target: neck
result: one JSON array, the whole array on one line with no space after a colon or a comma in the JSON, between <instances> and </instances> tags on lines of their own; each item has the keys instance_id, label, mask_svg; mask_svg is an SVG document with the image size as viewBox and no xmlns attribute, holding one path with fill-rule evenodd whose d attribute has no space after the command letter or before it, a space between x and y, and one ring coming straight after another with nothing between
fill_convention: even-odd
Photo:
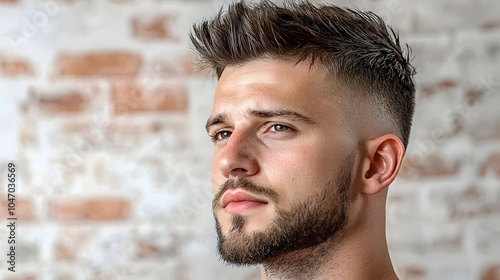
<instances>
[{"instance_id":1,"label":"neck","mask_svg":"<svg viewBox=\"0 0 500 280\"><path fill-rule=\"evenodd\" d=\"M277 259L262 265L261 272L261 280L305 280L348 279L359 280L373 279L394 280L398 279L393 269L389 255L387 245L385 238L385 234L375 234L367 229L351 228L349 232L345 232L342 236L336 239L327 240L318 246L290 253Z\"/></svg>"}]
</instances>

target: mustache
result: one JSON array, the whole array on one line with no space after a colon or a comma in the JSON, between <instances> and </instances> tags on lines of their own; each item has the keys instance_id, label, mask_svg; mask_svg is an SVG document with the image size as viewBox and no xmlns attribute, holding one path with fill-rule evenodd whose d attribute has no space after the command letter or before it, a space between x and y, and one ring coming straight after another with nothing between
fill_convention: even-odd
<instances>
[{"instance_id":1,"label":"mustache","mask_svg":"<svg viewBox=\"0 0 500 280\"><path fill-rule=\"evenodd\" d=\"M268 198L272 202L276 203L278 199L278 195L275 191L270 188L257 185L246 179L242 178L232 178L225 181L221 186L220 184L219 190L214 197L212 204L213 209L220 208L221 201L222 197L226 191L234 189L239 189L250 192L250 193Z\"/></svg>"}]
</instances>

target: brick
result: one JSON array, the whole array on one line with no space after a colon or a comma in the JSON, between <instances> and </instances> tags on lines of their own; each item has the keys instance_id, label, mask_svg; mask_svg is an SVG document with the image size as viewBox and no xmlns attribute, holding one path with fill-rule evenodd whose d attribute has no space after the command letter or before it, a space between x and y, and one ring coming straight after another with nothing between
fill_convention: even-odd
<instances>
[{"instance_id":1,"label":"brick","mask_svg":"<svg viewBox=\"0 0 500 280\"><path fill-rule=\"evenodd\" d=\"M179 244L182 244L187 241L182 237L163 228L159 227L160 228L155 228L149 231L138 232L134 238L135 248L135 259L154 258L166 258L170 257L175 256L180 248Z\"/></svg>"},{"instance_id":2,"label":"brick","mask_svg":"<svg viewBox=\"0 0 500 280\"><path fill-rule=\"evenodd\" d=\"M480 176L484 176L488 174L492 174L499 178L500 178L500 152L499 152L492 154L481 164L480 169Z\"/></svg>"},{"instance_id":3,"label":"brick","mask_svg":"<svg viewBox=\"0 0 500 280\"><path fill-rule=\"evenodd\" d=\"M89 131L93 128L91 122L89 121L84 121L78 120L74 121L72 120L61 124L61 131L67 134L81 133L85 133Z\"/></svg>"},{"instance_id":4,"label":"brick","mask_svg":"<svg viewBox=\"0 0 500 280\"><path fill-rule=\"evenodd\" d=\"M396 224L399 222L403 222L413 218L416 212L420 210L417 199L417 194L413 192L403 193L397 193L397 187L389 192L387 199L386 216L388 223L392 223Z\"/></svg>"},{"instance_id":5,"label":"brick","mask_svg":"<svg viewBox=\"0 0 500 280\"><path fill-rule=\"evenodd\" d=\"M172 16L163 15L158 16L137 16L132 19L132 28L133 36L139 39L146 40L171 39L173 38L173 34L169 27L172 20Z\"/></svg>"},{"instance_id":6,"label":"brick","mask_svg":"<svg viewBox=\"0 0 500 280\"><path fill-rule=\"evenodd\" d=\"M7 280L37 280L37 278L35 276L31 275L18 275L14 276L10 276L5 279Z\"/></svg>"},{"instance_id":7,"label":"brick","mask_svg":"<svg viewBox=\"0 0 500 280\"><path fill-rule=\"evenodd\" d=\"M159 119L133 118L118 117L111 120L104 125L98 131L103 133L103 139L114 148L135 148L147 146L151 149L170 149L178 151L187 147L186 142L188 142L188 129L189 125L184 115L183 117L173 119L165 118ZM98 136L93 138L99 140ZM98 142L93 140L91 142Z\"/></svg>"},{"instance_id":8,"label":"brick","mask_svg":"<svg viewBox=\"0 0 500 280\"><path fill-rule=\"evenodd\" d=\"M153 244L149 242L141 241L137 242L136 246L137 250L136 255L139 258L147 258L156 257L159 253L159 249Z\"/></svg>"},{"instance_id":9,"label":"brick","mask_svg":"<svg viewBox=\"0 0 500 280\"><path fill-rule=\"evenodd\" d=\"M77 260L80 256L85 247L93 236L93 229L89 228L83 228L80 227L76 228L61 228L57 235L55 246L55 259L59 261L71 262Z\"/></svg>"},{"instance_id":10,"label":"brick","mask_svg":"<svg viewBox=\"0 0 500 280\"><path fill-rule=\"evenodd\" d=\"M129 201L121 199L114 199L111 198L107 199L99 199L77 200L51 201L49 207L49 216L52 218L64 220L93 220L100 221L123 220L129 218L131 207Z\"/></svg>"},{"instance_id":11,"label":"brick","mask_svg":"<svg viewBox=\"0 0 500 280\"><path fill-rule=\"evenodd\" d=\"M496 19L492 19L492 20L487 21L480 25L480 28L486 31L492 31L490 30L500 29L500 20Z\"/></svg>"},{"instance_id":12,"label":"brick","mask_svg":"<svg viewBox=\"0 0 500 280\"><path fill-rule=\"evenodd\" d=\"M426 37L424 38L411 40L411 36L409 43L411 47L411 53L414 58L411 63L416 67L418 73L415 77L417 83L416 92L417 99L423 99L420 97L430 97L437 93L452 92L456 91L462 84L463 74L460 70L462 66L457 59L457 51L456 43L448 36L442 35L440 36Z\"/></svg>"},{"instance_id":13,"label":"brick","mask_svg":"<svg viewBox=\"0 0 500 280\"><path fill-rule=\"evenodd\" d=\"M470 136L476 143L480 143L488 141L496 141L500 140L500 118L496 119L492 118L488 119L482 116L477 120L468 123L466 131ZM480 118L484 120L484 122L480 122Z\"/></svg>"},{"instance_id":14,"label":"brick","mask_svg":"<svg viewBox=\"0 0 500 280\"><path fill-rule=\"evenodd\" d=\"M82 112L85 108L87 101L80 93L75 92L54 96L38 96L37 101L39 107L43 112L52 114L71 113L77 113Z\"/></svg>"},{"instance_id":15,"label":"brick","mask_svg":"<svg viewBox=\"0 0 500 280\"><path fill-rule=\"evenodd\" d=\"M426 155L425 153L419 154L416 153L414 154L409 153L406 157L403 162L399 175L400 177L405 178L417 178L440 177L448 177L457 174L460 166L458 162L449 159L445 159L442 157L435 154Z\"/></svg>"},{"instance_id":16,"label":"brick","mask_svg":"<svg viewBox=\"0 0 500 280\"><path fill-rule=\"evenodd\" d=\"M446 242L460 241L456 238L462 238L456 234L462 233L463 228L457 227L461 222L477 218L487 218L496 215L500 212L500 202L495 189L491 187L474 185L462 186L455 184L438 184L440 185L431 186L424 194L420 200L425 204L422 208L422 216L426 217L426 221L431 220L438 222L441 230L438 234L447 234ZM454 222L448 226L445 226L444 222Z\"/></svg>"},{"instance_id":17,"label":"brick","mask_svg":"<svg viewBox=\"0 0 500 280\"><path fill-rule=\"evenodd\" d=\"M18 2L18 0L0 0L0 5L3 4L17 4Z\"/></svg>"},{"instance_id":18,"label":"brick","mask_svg":"<svg viewBox=\"0 0 500 280\"><path fill-rule=\"evenodd\" d=\"M0 61L0 73L4 76L10 77L11 78L15 78L19 77L28 76L32 74L32 70L30 64L26 61L22 59L6 58L5 58Z\"/></svg>"},{"instance_id":19,"label":"brick","mask_svg":"<svg viewBox=\"0 0 500 280\"><path fill-rule=\"evenodd\" d=\"M469 113L465 117L465 131L471 138L475 142L480 143L488 141L500 141L500 112L497 108L500 101L500 95L492 92L478 93L484 95L476 103L474 106L469 109Z\"/></svg>"},{"instance_id":20,"label":"brick","mask_svg":"<svg viewBox=\"0 0 500 280\"><path fill-rule=\"evenodd\" d=\"M497 209L497 202L493 200L491 196L486 192L481 190L478 186L470 186L457 194L451 197L450 196L451 219L464 219L475 218L475 217L488 215L494 213Z\"/></svg>"},{"instance_id":21,"label":"brick","mask_svg":"<svg viewBox=\"0 0 500 280\"><path fill-rule=\"evenodd\" d=\"M474 89L474 88L466 91L466 101L469 106L475 106L483 102L484 98L488 95L487 94L483 89L479 88Z\"/></svg>"},{"instance_id":22,"label":"brick","mask_svg":"<svg viewBox=\"0 0 500 280\"><path fill-rule=\"evenodd\" d=\"M438 93L445 92L451 90L457 89L458 88L458 84L456 81L448 79L442 79L444 80L440 80L433 84L429 85L425 85L421 87L418 88L419 93L418 93L421 97L426 98Z\"/></svg>"},{"instance_id":23,"label":"brick","mask_svg":"<svg viewBox=\"0 0 500 280\"><path fill-rule=\"evenodd\" d=\"M76 255L74 250L63 243L59 243L55 245L55 259L61 261L73 261L77 259Z\"/></svg>"},{"instance_id":24,"label":"brick","mask_svg":"<svg viewBox=\"0 0 500 280\"><path fill-rule=\"evenodd\" d=\"M155 61L145 70L147 75L151 77L166 78L174 76L191 75L196 75L208 77L208 70L198 68L195 64L194 58L190 55L180 55L173 58L162 59Z\"/></svg>"},{"instance_id":25,"label":"brick","mask_svg":"<svg viewBox=\"0 0 500 280\"><path fill-rule=\"evenodd\" d=\"M426 272L424 269L417 267L404 267L406 268L401 268L397 269L399 278L401 279L410 280L422 280L426 279Z\"/></svg>"},{"instance_id":26,"label":"brick","mask_svg":"<svg viewBox=\"0 0 500 280\"><path fill-rule=\"evenodd\" d=\"M185 112L187 109L187 95L186 90L183 86L175 85L166 85L154 86L154 88L149 88L133 82L123 82L114 83L112 96L114 105L114 112L117 113L136 112L157 111L176 111Z\"/></svg>"},{"instance_id":27,"label":"brick","mask_svg":"<svg viewBox=\"0 0 500 280\"><path fill-rule=\"evenodd\" d=\"M70 272L66 272L58 270L47 272L46 274L48 277L48 279L63 280L71 280L76 279L70 274L75 274L75 270L77 270L77 269L73 267L73 270Z\"/></svg>"},{"instance_id":28,"label":"brick","mask_svg":"<svg viewBox=\"0 0 500 280\"><path fill-rule=\"evenodd\" d=\"M34 217L33 204L31 199L16 197L15 204L15 216L13 217L16 217L20 220L27 220L25 221L32 220ZM1 209L0 216L3 219L9 217L7 208L8 208L9 201L5 200L3 200L0 204Z\"/></svg>"},{"instance_id":29,"label":"brick","mask_svg":"<svg viewBox=\"0 0 500 280\"><path fill-rule=\"evenodd\" d=\"M131 121L111 121L105 128L105 134L107 141L116 147L120 147L127 148L135 146L137 147L144 139L154 135L151 126L148 124L144 124L138 123Z\"/></svg>"},{"instance_id":30,"label":"brick","mask_svg":"<svg viewBox=\"0 0 500 280\"><path fill-rule=\"evenodd\" d=\"M438 2L430 0L423 0L417 2L415 9L415 32L447 32L474 28L478 29L485 25L489 25L491 21L497 22L498 16L498 10L500 6L497 1L486 1L472 2L470 1ZM446 15L445 19L442 15Z\"/></svg>"},{"instance_id":31,"label":"brick","mask_svg":"<svg viewBox=\"0 0 500 280\"><path fill-rule=\"evenodd\" d=\"M98 76L109 77L132 77L137 75L141 65L141 58L138 54L129 52L116 52L101 52L82 54L64 54L59 57L58 65L59 72L61 76L75 76L94 77Z\"/></svg>"},{"instance_id":32,"label":"brick","mask_svg":"<svg viewBox=\"0 0 500 280\"><path fill-rule=\"evenodd\" d=\"M500 280L500 264L496 264L498 265L493 265L486 269L483 274L481 278L481 280Z\"/></svg>"}]
</instances>

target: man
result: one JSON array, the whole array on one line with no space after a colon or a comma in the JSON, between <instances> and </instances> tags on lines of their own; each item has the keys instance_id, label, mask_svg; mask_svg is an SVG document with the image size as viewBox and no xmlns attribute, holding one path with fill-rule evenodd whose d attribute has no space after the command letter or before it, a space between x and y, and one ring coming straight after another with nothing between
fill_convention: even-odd
<instances>
[{"instance_id":1,"label":"man","mask_svg":"<svg viewBox=\"0 0 500 280\"><path fill-rule=\"evenodd\" d=\"M262 265L262 279L397 279L388 252L385 231L385 205L388 188L399 171L408 141L414 107L414 70L399 43L397 35L376 15L332 6L315 6L307 2L274 4L268 0L258 4L234 3L212 19L195 25L191 37L193 46L199 55L201 64L214 70L219 80L214 99L213 111L205 126L215 146L212 170L212 182L215 194L213 208L218 236L218 249L223 260L236 265Z\"/></svg>"}]
</instances>

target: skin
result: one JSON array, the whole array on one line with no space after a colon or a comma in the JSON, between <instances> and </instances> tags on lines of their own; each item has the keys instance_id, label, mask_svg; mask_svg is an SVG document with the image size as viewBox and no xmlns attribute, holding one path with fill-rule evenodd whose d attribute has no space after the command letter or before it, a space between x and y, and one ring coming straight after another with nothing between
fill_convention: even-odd
<instances>
[{"instance_id":1,"label":"skin","mask_svg":"<svg viewBox=\"0 0 500 280\"><path fill-rule=\"evenodd\" d=\"M319 272L314 279L397 279L390 260L385 235L385 203L388 185L394 180L404 155L404 147L392 125L367 102L348 94L320 64L311 66L309 61L297 63L283 60L261 59L225 68L217 87L211 116L207 124L207 131L214 139L215 148L211 173L214 193L218 191L219 186L231 178L244 178L258 185L271 187L278 195L277 203L283 210L322 190L342 166L343 160L354 153L353 181L351 188L349 219L343 238L335 240L336 246L322 246L330 251L320 261ZM244 231L251 233L266 229L276 215L274 203L270 203L265 206L241 213L245 218ZM291 261L278 264L262 264L262 279L303 279L300 274L286 275L287 268L283 264L294 265ZM216 213L223 234L229 234L233 214L217 208ZM311 254L296 252L294 262L310 258ZM288 112L285 116L275 112Z\"/></svg>"}]
</instances>

